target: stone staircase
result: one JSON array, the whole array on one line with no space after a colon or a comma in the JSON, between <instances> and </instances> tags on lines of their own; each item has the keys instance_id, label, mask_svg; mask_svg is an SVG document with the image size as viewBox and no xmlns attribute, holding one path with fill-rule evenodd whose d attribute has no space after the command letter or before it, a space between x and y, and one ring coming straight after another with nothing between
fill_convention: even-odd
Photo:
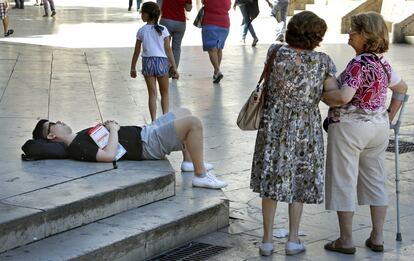
<instances>
[{"instance_id":1,"label":"stone staircase","mask_svg":"<svg viewBox=\"0 0 414 261\"><path fill-rule=\"evenodd\" d=\"M228 225L229 210L228 203L220 190L197 189L191 187L192 173L184 174L175 180L175 172L168 161L118 162L118 169L111 168L110 164L99 164L93 168L82 171L82 163L71 170L68 166L79 163L71 161L24 162L21 164L43 164L46 172L54 167L54 173L65 174L68 179L51 185L38 187L32 190L27 190L22 193L0 194L0 260L144 260L176 247L190 240ZM20 179L20 171L11 171L9 180ZM11 183L10 191L18 191L18 187Z\"/></svg>"}]
</instances>

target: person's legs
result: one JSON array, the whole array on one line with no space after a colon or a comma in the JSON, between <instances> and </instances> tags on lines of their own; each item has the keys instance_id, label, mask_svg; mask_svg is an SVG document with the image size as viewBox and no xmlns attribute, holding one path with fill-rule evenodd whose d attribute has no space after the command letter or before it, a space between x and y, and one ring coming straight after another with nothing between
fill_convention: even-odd
<instances>
[{"instance_id":1,"label":"person's legs","mask_svg":"<svg viewBox=\"0 0 414 261\"><path fill-rule=\"evenodd\" d=\"M294 202L294 203L289 204L289 230L288 241L298 243L299 241L299 228L303 207L303 203Z\"/></svg>"},{"instance_id":2,"label":"person's legs","mask_svg":"<svg viewBox=\"0 0 414 261\"><path fill-rule=\"evenodd\" d=\"M243 6L239 6L241 13L243 18L242 39L245 40L250 22L248 10L246 6L247 5L241 5Z\"/></svg>"},{"instance_id":3,"label":"person's legs","mask_svg":"<svg viewBox=\"0 0 414 261\"><path fill-rule=\"evenodd\" d=\"M262 242L265 243L272 243L273 241L273 228L275 213L277 205L277 201L271 199L267 199L263 198L262 201L262 205L263 225L263 235Z\"/></svg>"},{"instance_id":4,"label":"person's legs","mask_svg":"<svg viewBox=\"0 0 414 261\"><path fill-rule=\"evenodd\" d=\"M221 58L219 61L219 56L217 47L212 49L208 50L209 58L212 65L214 69L214 74L217 74L220 70L220 66Z\"/></svg>"},{"instance_id":5,"label":"person's legs","mask_svg":"<svg viewBox=\"0 0 414 261\"><path fill-rule=\"evenodd\" d=\"M4 17L4 19L2 21L3 24L4 34L7 34L8 33L8 29L9 23L8 17Z\"/></svg>"},{"instance_id":6,"label":"person's legs","mask_svg":"<svg viewBox=\"0 0 414 261\"><path fill-rule=\"evenodd\" d=\"M188 116L188 117L177 119L174 123L177 135L183 142L186 146L186 149L190 155L194 166L195 176L202 176L206 171L204 167L203 160L204 156L203 145L203 130L201 121L197 117L193 116Z\"/></svg>"},{"instance_id":7,"label":"person's legs","mask_svg":"<svg viewBox=\"0 0 414 261\"><path fill-rule=\"evenodd\" d=\"M280 9L281 21L284 23L283 28L283 30L286 26L286 23L288 7L288 1L281 1L280 5Z\"/></svg>"},{"instance_id":8,"label":"person's legs","mask_svg":"<svg viewBox=\"0 0 414 261\"><path fill-rule=\"evenodd\" d=\"M133 2L133 0L129 0L128 11L131 11L132 6Z\"/></svg>"},{"instance_id":9,"label":"person's legs","mask_svg":"<svg viewBox=\"0 0 414 261\"><path fill-rule=\"evenodd\" d=\"M354 247L354 245L352 235L352 225L354 212L348 211L337 211L337 213L339 224L340 233L339 242L341 247L346 248L350 248Z\"/></svg>"},{"instance_id":10,"label":"person's legs","mask_svg":"<svg viewBox=\"0 0 414 261\"><path fill-rule=\"evenodd\" d=\"M375 245L382 245L384 240L383 239L383 227L386 215L387 210L387 206L370 206L371 213L372 229L370 236L371 242Z\"/></svg>"},{"instance_id":11,"label":"person's legs","mask_svg":"<svg viewBox=\"0 0 414 261\"><path fill-rule=\"evenodd\" d=\"M55 11L55 9L54 0L48 0L50 4L50 8L53 14Z\"/></svg>"},{"instance_id":12,"label":"person's legs","mask_svg":"<svg viewBox=\"0 0 414 261\"><path fill-rule=\"evenodd\" d=\"M254 39L258 39L257 38L256 34L252 25L252 22L249 15L249 11L247 5L242 5L244 6L240 6L240 8L243 18L243 26L242 37L243 41L246 37L247 33L248 30Z\"/></svg>"},{"instance_id":13,"label":"person's legs","mask_svg":"<svg viewBox=\"0 0 414 261\"><path fill-rule=\"evenodd\" d=\"M222 51L222 49L217 49L217 53L218 65L220 69L223 54Z\"/></svg>"},{"instance_id":14,"label":"person's legs","mask_svg":"<svg viewBox=\"0 0 414 261\"><path fill-rule=\"evenodd\" d=\"M44 16L48 16L49 8L49 0L44 0L44 9L45 13Z\"/></svg>"},{"instance_id":15,"label":"person's legs","mask_svg":"<svg viewBox=\"0 0 414 261\"><path fill-rule=\"evenodd\" d=\"M383 245L383 226L387 210L388 200L387 182L388 182L385 163L386 155L386 147L387 149L389 139L388 124L376 124L366 123L362 126L370 135L364 139L369 141L368 143L362 151L360 157L358 184L357 190L358 194L358 203L361 205L370 205L372 226L372 230L370 236L371 243L375 245Z\"/></svg>"},{"instance_id":16,"label":"person's legs","mask_svg":"<svg viewBox=\"0 0 414 261\"><path fill-rule=\"evenodd\" d=\"M139 11L141 7L142 0L138 0L136 1L137 3L137 11Z\"/></svg>"},{"instance_id":17,"label":"person's legs","mask_svg":"<svg viewBox=\"0 0 414 261\"><path fill-rule=\"evenodd\" d=\"M157 77L160 92L161 100L161 105L163 114L168 113L169 109L169 80L167 75L161 77Z\"/></svg>"},{"instance_id":18,"label":"person's legs","mask_svg":"<svg viewBox=\"0 0 414 261\"><path fill-rule=\"evenodd\" d=\"M186 24L185 23L177 22L174 33L172 36L172 49L175 61L177 68L178 68L180 60L181 52L181 47L182 39L183 39L186 28Z\"/></svg>"},{"instance_id":19,"label":"person's legs","mask_svg":"<svg viewBox=\"0 0 414 261\"><path fill-rule=\"evenodd\" d=\"M157 95L156 82L156 77L154 76L144 76L145 81L147 86L148 94L148 104L151 117L151 119L153 122L156 118L156 112L157 108L156 99Z\"/></svg>"}]
</instances>

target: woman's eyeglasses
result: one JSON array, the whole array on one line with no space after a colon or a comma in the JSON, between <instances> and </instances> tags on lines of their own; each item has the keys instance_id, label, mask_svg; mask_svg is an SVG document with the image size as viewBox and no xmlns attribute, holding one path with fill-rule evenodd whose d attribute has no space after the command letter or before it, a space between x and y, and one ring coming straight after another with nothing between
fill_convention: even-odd
<instances>
[{"instance_id":1,"label":"woman's eyeglasses","mask_svg":"<svg viewBox=\"0 0 414 261\"><path fill-rule=\"evenodd\" d=\"M49 134L51 129L51 125L52 126L57 124L53 122L49 122L47 134Z\"/></svg>"},{"instance_id":2,"label":"woman's eyeglasses","mask_svg":"<svg viewBox=\"0 0 414 261\"><path fill-rule=\"evenodd\" d=\"M350 34L351 35L352 34L356 34L360 32L354 30L351 28L348 29L348 34Z\"/></svg>"}]
</instances>

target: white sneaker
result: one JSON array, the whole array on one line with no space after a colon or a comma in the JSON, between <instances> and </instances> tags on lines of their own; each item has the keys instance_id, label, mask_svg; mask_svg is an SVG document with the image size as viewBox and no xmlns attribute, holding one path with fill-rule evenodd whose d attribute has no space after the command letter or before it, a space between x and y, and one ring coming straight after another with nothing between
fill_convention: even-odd
<instances>
[{"instance_id":1,"label":"white sneaker","mask_svg":"<svg viewBox=\"0 0 414 261\"><path fill-rule=\"evenodd\" d=\"M298 241L300 242L298 243L287 241L285 247L285 251L286 255L293 255L298 254L305 251L306 249L302 242Z\"/></svg>"},{"instance_id":2,"label":"white sneaker","mask_svg":"<svg viewBox=\"0 0 414 261\"><path fill-rule=\"evenodd\" d=\"M195 187L202 187L207 188L218 189L223 188L227 186L227 183L218 179L211 173L207 172L205 176L203 177L194 176L194 177L192 181L192 185Z\"/></svg>"},{"instance_id":3,"label":"white sneaker","mask_svg":"<svg viewBox=\"0 0 414 261\"><path fill-rule=\"evenodd\" d=\"M261 256L268 256L272 255L273 251L273 243L261 243L261 244L259 248L259 252Z\"/></svg>"},{"instance_id":4,"label":"white sneaker","mask_svg":"<svg viewBox=\"0 0 414 261\"><path fill-rule=\"evenodd\" d=\"M184 172L194 172L194 166L192 162L187 161L183 161L181 164L181 170ZM204 162L204 166L206 171L213 169L213 165L210 163L208 163Z\"/></svg>"}]
</instances>

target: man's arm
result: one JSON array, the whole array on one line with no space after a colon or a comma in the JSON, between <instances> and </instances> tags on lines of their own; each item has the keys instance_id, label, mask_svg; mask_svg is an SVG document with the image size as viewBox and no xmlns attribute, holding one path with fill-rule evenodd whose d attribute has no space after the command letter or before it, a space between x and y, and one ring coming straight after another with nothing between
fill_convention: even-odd
<instances>
[{"instance_id":1,"label":"man's arm","mask_svg":"<svg viewBox=\"0 0 414 261\"><path fill-rule=\"evenodd\" d=\"M96 157L96 161L101 162L112 162L115 158L117 153L118 141L118 131L120 127L116 122L112 121L108 121L103 125L108 128L109 132L109 136L108 143L105 148L101 149L98 149L98 151Z\"/></svg>"}]
</instances>

